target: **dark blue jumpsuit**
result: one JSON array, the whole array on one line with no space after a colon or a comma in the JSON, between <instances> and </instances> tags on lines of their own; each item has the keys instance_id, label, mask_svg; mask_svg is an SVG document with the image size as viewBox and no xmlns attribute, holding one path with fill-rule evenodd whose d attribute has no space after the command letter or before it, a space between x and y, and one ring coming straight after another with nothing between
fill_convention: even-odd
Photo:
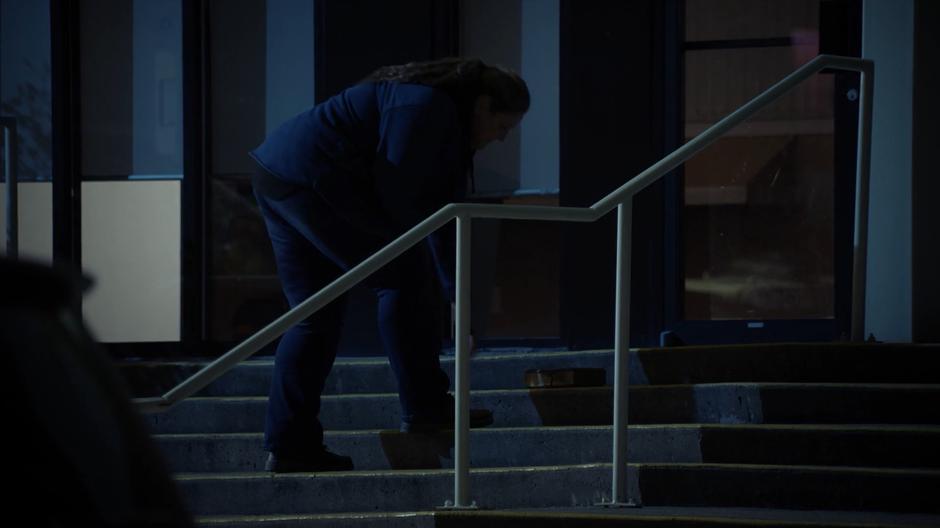
<instances>
[{"instance_id":1,"label":"dark blue jumpsuit","mask_svg":"<svg viewBox=\"0 0 940 528\"><path fill-rule=\"evenodd\" d=\"M273 247L279 276L289 304L295 306L445 204L459 199L466 188L466 142L455 103L446 93L426 86L391 82L358 84L282 124L251 155L260 167L252 183ZM452 259L436 234L368 278L365 283L377 294L379 334L398 382L403 421L445 417L452 400L446 399L449 381L439 364L440 336L439 297L433 278L436 274L446 295L453 297ZM303 454L322 445L323 431L318 418L321 392L335 357L342 323L343 303L337 300L284 334L277 348L265 430L265 449L280 454Z\"/></svg>"}]
</instances>

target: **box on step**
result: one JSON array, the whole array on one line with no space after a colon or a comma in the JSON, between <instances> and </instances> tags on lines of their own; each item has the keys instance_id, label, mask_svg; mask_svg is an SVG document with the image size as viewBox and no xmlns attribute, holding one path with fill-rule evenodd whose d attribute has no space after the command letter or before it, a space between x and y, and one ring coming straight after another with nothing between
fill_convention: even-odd
<instances>
[{"instance_id":1,"label":"box on step","mask_svg":"<svg viewBox=\"0 0 940 528\"><path fill-rule=\"evenodd\" d=\"M606 371L602 368L563 368L561 369L530 369L525 372L525 383L527 387L532 388L591 387L602 386L606 385Z\"/></svg>"}]
</instances>

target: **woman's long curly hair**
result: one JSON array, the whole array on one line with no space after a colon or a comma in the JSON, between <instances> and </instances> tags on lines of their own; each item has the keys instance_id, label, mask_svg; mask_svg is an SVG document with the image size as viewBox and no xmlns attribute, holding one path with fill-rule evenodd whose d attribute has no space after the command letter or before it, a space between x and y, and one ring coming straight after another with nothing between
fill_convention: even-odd
<instances>
[{"instance_id":1,"label":"woman's long curly hair","mask_svg":"<svg viewBox=\"0 0 940 528\"><path fill-rule=\"evenodd\" d=\"M391 81L427 85L444 91L454 100L462 118L469 119L477 96L485 95L491 98L490 112L499 113L524 113L529 109L530 96L526 83L517 73L501 67L488 65L478 58L446 58L439 60L381 67L368 76L364 81Z\"/></svg>"}]
</instances>

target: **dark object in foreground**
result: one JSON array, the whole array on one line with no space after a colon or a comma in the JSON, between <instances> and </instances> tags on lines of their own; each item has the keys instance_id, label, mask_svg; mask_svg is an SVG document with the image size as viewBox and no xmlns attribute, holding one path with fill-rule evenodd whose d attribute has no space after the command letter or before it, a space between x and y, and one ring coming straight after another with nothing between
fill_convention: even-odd
<instances>
[{"instance_id":1,"label":"dark object in foreground","mask_svg":"<svg viewBox=\"0 0 940 528\"><path fill-rule=\"evenodd\" d=\"M86 280L73 274L39 265L0 259L0 350L4 351L7 395L4 399L4 416L15 429L6 435L7 453L13 453L4 476L15 485L7 487L8 516L30 519L30 525L119 527L128 526L192 526L191 518L140 414L131 404L128 392L109 360L89 334L76 308Z\"/></svg>"}]
</instances>

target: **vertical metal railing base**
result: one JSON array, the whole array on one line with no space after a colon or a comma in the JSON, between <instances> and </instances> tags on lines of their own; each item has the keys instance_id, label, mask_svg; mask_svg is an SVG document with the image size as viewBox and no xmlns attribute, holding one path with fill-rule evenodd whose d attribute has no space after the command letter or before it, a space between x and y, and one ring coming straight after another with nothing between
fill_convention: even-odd
<instances>
[{"instance_id":1,"label":"vertical metal railing base","mask_svg":"<svg viewBox=\"0 0 940 528\"><path fill-rule=\"evenodd\" d=\"M640 504L631 500L625 503L617 502L603 502L595 503L595 506L614 509L621 508L640 508L642 504Z\"/></svg>"},{"instance_id":2,"label":"vertical metal railing base","mask_svg":"<svg viewBox=\"0 0 940 528\"><path fill-rule=\"evenodd\" d=\"M630 475L635 475L638 470L636 467L630 468L625 465L623 472L625 480L624 487L614 493L618 492L624 496L618 500L615 494L610 501L605 498L598 502L594 503L594 506L609 509L617 509L642 508L642 501L638 493L638 480L629 478Z\"/></svg>"},{"instance_id":3,"label":"vertical metal railing base","mask_svg":"<svg viewBox=\"0 0 940 528\"><path fill-rule=\"evenodd\" d=\"M439 510L460 511L465 511L478 510L480 509L477 505L475 501L473 501L468 505L455 505L453 501L449 500L446 500L444 505L435 509Z\"/></svg>"}]
</instances>

